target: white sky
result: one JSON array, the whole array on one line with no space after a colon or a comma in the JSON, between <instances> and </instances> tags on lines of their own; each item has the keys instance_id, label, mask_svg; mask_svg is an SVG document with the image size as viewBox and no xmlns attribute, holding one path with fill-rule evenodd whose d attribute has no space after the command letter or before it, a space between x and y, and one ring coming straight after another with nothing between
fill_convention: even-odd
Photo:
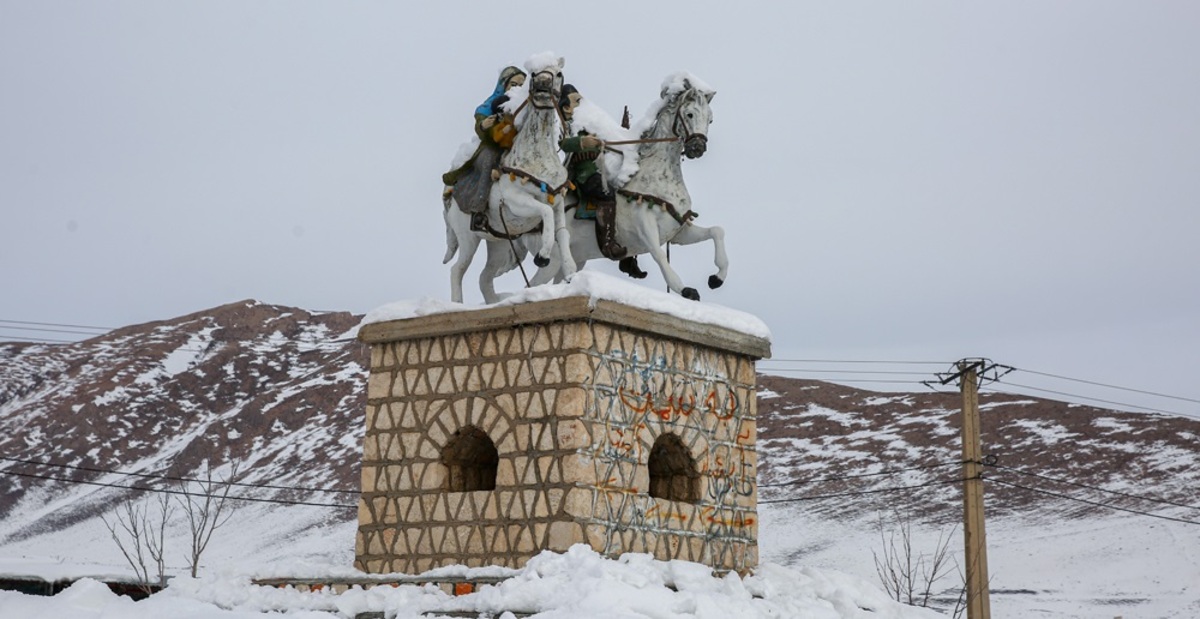
<instances>
[{"instance_id":1,"label":"white sky","mask_svg":"<svg viewBox=\"0 0 1200 619\"><path fill-rule=\"evenodd\" d=\"M773 331L775 358L952 360L975 355L1038 370L1199 399L1200 283L1200 5L1193 2L888 2L326 3L304 2L0 2L0 319L116 326L163 319L246 298L299 307L363 312L398 299L449 295L438 177L470 130L472 110L491 91L498 69L548 49L567 57L566 79L615 117L626 104L637 119L670 72L689 70L717 89L708 154L683 165L701 223L726 227L732 266L726 287L708 292L703 283L713 269L709 247L674 248L675 264L705 299L759 315ZM1200 404L1156 401L1154 406L1200 415ZM480 300L471 272L467 298ZM0 338L36 334L0 330Z\"/></svg>"}]
</instances>

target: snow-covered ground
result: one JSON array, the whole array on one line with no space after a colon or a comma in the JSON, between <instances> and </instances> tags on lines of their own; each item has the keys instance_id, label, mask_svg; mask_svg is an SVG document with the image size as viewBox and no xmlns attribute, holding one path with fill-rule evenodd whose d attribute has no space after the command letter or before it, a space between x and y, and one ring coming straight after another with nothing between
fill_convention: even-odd
<instances>
[{"instance_id":1,"label":"snow-covered ground","mask_svg":"<svg viewBox=\"0 0 1200 619\"><path fill-rule=\"evenodd\" d=\"M30 596L12 592L0 592L0 618L71 617L75 619L157 619L162 617L197 619L225 619L259 616L263 613L282 613L288 617L352 617L363 611L383 611L398 619L436 616L441 612L476 612L499 617L513 617L512 612L533 613L543 619L612 618L702 619L803 617L817 619L932 619L937 613L898 604L865 580L831 570L793 569L767 564L745 579L735 574L717 577L704 565L681 561L659 561L640 554L623 555L619 560L606 559L581 544L562 554L545 552L502 583L484 586L473 594L453 597L432 586L355 588L340 594L254 586L248 574L231 571L199 579L179 578L167 589L139 603L114 595L97 580L83 579L54 597ZM444 568L438 572L456 571L494 573L494 567L471 571Z\"/></svg>"},{"instance_id":2,"label":"snow-covered ground","mask_svg":"<svg viewBox=\"0 0 1200 619\"><path fill-rule=\"evenodd\" d=\"M1200 616L1200 533L1194 525L1127 515L1072 521L1049 517L1041 521L1006 518L989 520L987 532L991 607L995 617L1157 618L1195 619ZM884 546L879 534L863 534L878 527L879 521L834 519L808 515L799 507L766 506L760 513L760 547L763 561L836 569L877 583L873 557ZM953 508L948 508L945 527L912 526L916 552L933 552L941 533L952 533L950 550L962 565L962 540ZM962 584L957 570L939 583L946 589ZM884 518L888 530L895 529L895 518Z\"/></svg>"},{"instance_id":3,"label":"snow-covered ground","mask_svg":"<svg viewBox=\"0 0 1200 619\"><path fill-rule=\"evenodd\" d=\"M740 583L696 576L698 568L635 557L611 565L584 552L558 559L542 558L513 582L471 598L481 609L548 610L544 617L756 617L776 608L776 617L921 617L929 614L856 614L848 600L882 609L872 555L883 547L874 521L837 519L807 514L801 505L762 505L760 545L764 566L757 576ZM997 617L1200 618L1200 537L1192 525L1125 515L1085 520L1046 519L1040 523L1011 518L989 520L988 539L993 611ZM178 575L166 592L135 604L85 581L51 599L0 592L0 618L71 617L118 619L150 617L246 617L265 610L288 610L288 617L322 616L363 607L368 601L427 611L449 601L438 591L405 588L384 602L376 598L383 593L305 594L254 588L247 577L313 577L350 574L355 522L345 521L306 530L303 524L329 515L319 507L266 508L255 506L240 509L227 529L218 531L197 581L186 578L179 550L172 572ZM0 547L0 575L40 575L47 579L131 575L106 532L97 521L85 521L54 536L42 536ZM948 507L945 527L914 526L915 549L930 552L940 536L957 525L954 510ZM660 580L673 580L672 571L685 570L701 583L675 594L659 586ZM954 528L949 547L961 563L961 535ZM296 525L287 536L292 544L279 545L279 530L290 521ZM952 572L940 585L950 590L961 576ZM182 549L183 539L177 536L173 547ZM775 586L782 597L766 595ZM800 607L813 615L792 614ZM561 588L574 593L549 595ZM711 607L727 614L706 614Z\"/></svg>"}]
</instances>

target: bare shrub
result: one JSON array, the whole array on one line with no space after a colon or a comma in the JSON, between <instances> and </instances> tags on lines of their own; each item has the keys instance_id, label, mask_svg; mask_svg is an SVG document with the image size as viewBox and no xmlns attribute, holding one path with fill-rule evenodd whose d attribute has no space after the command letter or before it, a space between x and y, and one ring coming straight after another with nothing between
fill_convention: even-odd
<instances>
[{"instance_id":1,"label":"bare shrub","mask_svg":"<svg viewBox=\"0 0 1200 619\"><path fill-rule=\"evenodd\" d=\"M173 510L167 494L159 494L155 498L136 503L131 499L123 502L111 517L101 516L102 521L138 579L138 587L148 595L153 593L155 585L160 588L166 585L164 554L167 523Z\"/></svg>"},{"instance_id":2,"label":"bare shrub","mask_svg":"<svg viewBox=\"0 0 1200 619\"><path fill-rule=\"evenodd\" d=\"M229 492L238 475L239 463L235 461L231 466L231 473L224 479L215 479L211 465L207 466L204 479L185 482L181 485L182 491L176 495L176 500L185 515L190 535L190 550L186 558L192 578L197 576L201 558L216 530L226 524L233 514L234 509L229 499Z\"/></svg>"},{"instance_id":3,"label":"bare shrub","mask_svg":"<svg viewBox=\"0 0 1200 619\"><path fill-rule=\"evenodd\" d=\"M940 531L937 542L930 552L918 551L913 544L911 519L907 516L896 512L894 529L886 530L884 518L880 515L878 527L882 546L880 551L872 551L876 571L885 590L891 598L905 604L921 607L931 607L937 583L958 569L957 562L948 550L957 527ZM960 600L954 610L954 618L961 615L961 593Z\"/></svg>"}]
</instances>

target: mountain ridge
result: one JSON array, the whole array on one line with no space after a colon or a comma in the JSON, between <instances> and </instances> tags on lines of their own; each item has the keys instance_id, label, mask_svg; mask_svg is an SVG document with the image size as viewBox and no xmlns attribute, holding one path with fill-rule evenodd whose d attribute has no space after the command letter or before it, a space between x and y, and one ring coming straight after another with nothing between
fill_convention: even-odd
<instances>
[{"instance_id":1,"label":"mountain ridge","mask_svg":"<svg viewBox=\"0 0 1200 619\"><path fill-rule=\"evenodd\" d=\"M351 564L369 349L352 337L362 317L346 312L317 312L244 300L170 319L128 326L73 344L0 343L0 547L7 553L49 553L81 561L122 561L98 519L123 501L147 496L129 486L163 490L175 483L158 477L204 477L212 466L218 478L228 474L230 461L240 462L240 494L275 503L246 503L215 558L257 556L289 561L308 560ZM763 523L806 521L806 530L760 529L764 558L796 564L829 548L869 545L879 513L904 513L920 525L936 529L961 521L958 393L883 393L830 383L760 374L758 399L759 499ZM1102 505L1199 521L1197 490L1200 486L1200 419L1122 412L1038 398L981 392L983 450L997 457L996 467L986 467L988 516L1001 526L1039 527L1076 521L1093 529L1114 513Z\"/></svg>"}]
</instances>

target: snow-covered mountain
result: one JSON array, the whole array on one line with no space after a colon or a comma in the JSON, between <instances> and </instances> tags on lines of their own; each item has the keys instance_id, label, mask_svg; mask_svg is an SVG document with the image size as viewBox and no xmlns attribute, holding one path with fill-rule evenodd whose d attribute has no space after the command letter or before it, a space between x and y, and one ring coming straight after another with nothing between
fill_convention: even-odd
<instances>
[{"instance_id":1,"label":"snow-covered mountain","mask_svg":"<svg viewBox=\"0 0 1200 619\"><path fill-rule=\"evenodd\" d=\"M162 322L127 327L83 342L65 345L0 343L0 558L6 570L124 572L120 556L98 518L126 498L141 498L146 492L123 487L171 488L179 483L159 477L201 477L210 465L222 477L236 460L241 470L235 494L279 503L244 502L227 528L219 532L203 562L212 569L230 563L351 564L368 351L353 338L360 318L348 313L318 313L246 300ZM1004 616L1028 616L1042 610L1058 616L1200 616L1200 529L1191 524L1130 513L1145 512L1187 521L1200 521L1200 497L1200 420L1110 411L1039 399L983 393L983 449L996 457L987 491L993 607ZM764 560L797 566L834 567L874 581L873 551L881 547L879 526L894 531L898 519L910 522L920 551L961 522L957 394L884 394L812 381L760 376L759 414L761 553ZM948 603L957 574L941 583ZM961 555L961 543L955 538L950 550Z\"/></svg>"},{"instance_id":2,"label":"snow-covered mountain","mask_svg":"<svg viewBox=\"0 0 1200 619\"><path fill-rule=\"evenodd\" d=\"M356 489L361 445L365 347L353 339L360 317L345 313L317 313L244 301L166 321L123 328L83 342L67 345L0 344L0 458L0 526L0 544L53 537L74 523L84 523L138 492L76 482L159 488L172 488L171 481L98 472L94 469L177 477L203 477L210 465L218 479L228 474L230 462L238 462L242 483L316 489ZM296 520L294 510L271 530L283 535L306 530L313 525L353 520L354 509L319 508ZM354 504L356 495L266 488L241 488L254 497L306 502ZM271 549L278 542L265 537L248 549ZM27 462L46 462L61 466L38 466Z\"/></svg>"}]
</instances>

